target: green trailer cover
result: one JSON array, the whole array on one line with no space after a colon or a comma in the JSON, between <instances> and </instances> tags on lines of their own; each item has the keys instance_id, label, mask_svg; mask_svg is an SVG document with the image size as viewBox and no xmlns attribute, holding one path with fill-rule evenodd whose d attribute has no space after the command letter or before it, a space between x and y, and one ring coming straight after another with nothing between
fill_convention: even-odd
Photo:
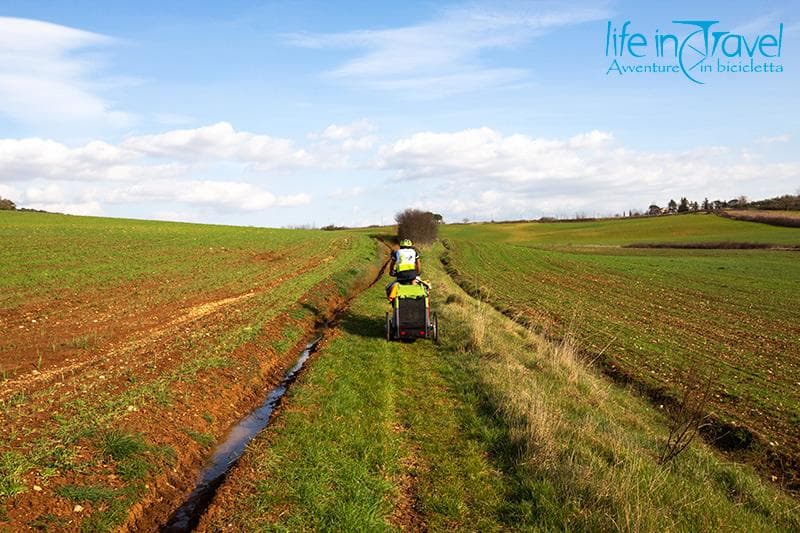
<instances>
[{"instance_id":1,"label":"green trailer cover","mask_svg":"<svg viewBox=\"0 0 800 533\"><path fill-rule=\"evenodd\" d=\"M397 298L423 298L427 296L425 289L422 285L404 285L402 284L398 286Z\"/></svg>"}]
</instances>

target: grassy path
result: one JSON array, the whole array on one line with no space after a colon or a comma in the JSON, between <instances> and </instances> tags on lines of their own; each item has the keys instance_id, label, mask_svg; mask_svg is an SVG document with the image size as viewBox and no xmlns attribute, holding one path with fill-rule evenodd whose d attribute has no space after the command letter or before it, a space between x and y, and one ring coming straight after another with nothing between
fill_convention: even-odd
<instances>
[{"instance_id":1,"label":"grassy path","mask_svg":"<svg viewBox=\"0 0 800 533\"><path fill-rule=\"evenodd\" d=\"M643 531L725 530L780 531L800 528L797 503L761 481L749 468L728 464L699 442L670 463L662 465L657 461L667 433L665 416L644 401L602 379L577 360L570 346L549 344L486 305L469 298L435 264L428 265L442 319L443 345L387 343L381 336L385 305L380 284L358 297L334 336L326 341L305 374L290 392L277 422L258 437L229 478L202 524L200 530L335 530L339 531L422 530L492 531L497 530L620 530Z\"/></svg>"},{"instance_id":2,"label":"grassy path","mask_svg":"<svg viewBox=\"0 0 800 533\"><path fill-rule=\"evenodd\" d=\"M462 385L468 378L466 367L440 358L436 347L427 341L412 344L388 343L383 339L382 314L386 306L380 283L356 300L335 337L326 341L301 384L292 392L276 424L257 440L236 470L203 525L210 530L230 524L241 530L268 529L275 525L286 529L359 530L445 528L492 530L499 527L496 510L503 500L502 476L489 461L491 439L485 437L495 430L464 395L474 394Z\"/></svg>"}]
</instances>

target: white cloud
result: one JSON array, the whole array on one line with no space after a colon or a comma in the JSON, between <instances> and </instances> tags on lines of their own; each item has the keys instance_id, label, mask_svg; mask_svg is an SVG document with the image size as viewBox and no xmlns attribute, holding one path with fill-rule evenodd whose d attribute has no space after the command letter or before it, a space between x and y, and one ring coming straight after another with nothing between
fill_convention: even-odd
<instances>
[{"instance_id":1,"label":"white cloud","mask_svg":"<svg viewBox=\"0 0 800 533\"><path fill-rule=\"evenodd\" d=\"M490 50L517 47L552 29L604 18L608 14L604 8L580 6L557 7L550 3L526 2L501 7L491 4L487 7L476 6L446 10L436 19L418 24L389 29L361 30L342 33L314 34L305 33L285 35L287 42L296 46L310 48L341 48L362 50L361 55L326 73L329 78L353 81L373 89L415 91L424 91L424 94L412 92L411 96L435 96L518 82L528 76L526 68L498 68L486 66L481 60L481 54Z\"/></svg>"},{"instance_id":2,"label":"white cloud","mask_svg":"<svg viewBox=\"0 0 800 533\"><path fill-rule=\"evenodd\" d=\"M22 121L40 124L60 123L64 124L90 122L119 127L129 126L135 118L130 114L116 109L98 94L98 89L104 82L96 77L101 66L96 55L81 54L82 51L104 47L114 43L113 39L102 35L42 21L18 18L0 17L0 112Z\"/></svg>"},{"instance_id":3,"label":"white cloud","mask_svg":"<svg viewBox=\"0 0 800 533\"><path fill-rule=\"evenodd\" d=\"M327 169L342 168L354 168L370 165L367 161L372 155L371 151L378 143L378 137L372 134L376 129L373 123L366 119L361 119L347 124L331 124L322 131L309 133L307 137L312 143L310 148L319 167Z\"/></svg>"},{"instance_id":4,"label":"white cloud","mask_svg":"<svg viewBox=\"0 0 800 533\"><path fill-rule=\"evenodd\" d=\"M343 125L331 124L320 134L311 134L310 138L315 139L319 139L335 141L343 141L369 133L375 130L375 126L367 119L362 119L352 123Z\"/></svg>"},{"instance_id":5,"label":"white cloud","mask_svg":"<svg viewBox=\"0 0 800 533\"><path fill-rule=\"evenodd\" d=\"M160 134L130 137L116 145L100 141L92 141L82 146L72 147L52 140L37 138L13 139L0 139L0 181L22 181L42 178L81 181L125 181L177 177L186 175L202 164L229 163L260 172L306 167L315 163L315 157L304 149L296 147L291 140L235 130L230 124L224 122L194 129L171 130ZM360 149L374 145L374 139L367 139L369 146L364 145L365 139L354 139ZM346 146L338 149L340 153L351 148ZM341 154L329 154L332 159Z\"/></svg>"},{"instance_id":6,"label":"white cloud","mask_svg":"<svg viewBox=\"0 0 800 533\"><path fill-rule=\"evenodd\" d=\"M218 220L222 216L310 204L309 190L337 207L337 215L359 209L359 220L374 211L376 223L388 207L390 216L401 202L443 213L447 219L527 218L544 215L605 214L649 205L684 195L700 200L705 196L725 198L743 194L757 199L794 190L800 177L800 161L777 162L769 156L771 142L792 142L788 136L778 136L744 147L709 146L680 151L635 150L621 143L610 132L595 130L564 138L538 137L522 134L505 134L487 127L450 132L423 131L377 146L374 125L363 120L348 124L334 124L308 137L308 147L299 146L292 140L236 130L228 123L127 138L117 145L99 140L73 147L48 139L0 139L0 194L25 207L84 214L129 213L133 204L137 212L157 212L159 217L186 220ZM382 172L391 179L368 185L366 179ZM329 172L331 168L347 168L347 172Z\"/></svg>"},{"instance_id":7,"label":"white cloud","mask_svg":"<svg viewBox=\"0 0 800 533\"><path fill-rule=\"evenodd\" d=\"M362 137L344 140L341 145L342 150L346 152L361 151L369 150L375 146L378 140L377 136L370 135Z\"/></svg>"},{"instance_id":8,"label":"white cloud","mask_svg":"<svg viewBox=\"0 0 800 533\"><path fill-rule=\"evenodd\" d=\"M14 187L1 183L0 184L0 197L7 199L14 200L18 199L18 190Z\"/></svg>"},{"instance_id":9,"label":"white cloud","mask_svg":"<svg viewBox=\"0 0 800 533\"><path fill-rule=\"evenodd\" d=\"M762 144L768 144L787 143L791 141L791 136L788 134L782 134L784 135L769 136L761 137L756 140L757 143Z\"/></svg>"},{"instance_id":10,"label":"white cloud","mask_svg":"<svg viewBox=\"0 0 800 533\"><path fill-rule=\"evenodd\" d=\"M43 203L36 202L30 203L26 203L25 207L33 209L42 210L50 212L88 216L101 216L105 214L103 209L98 201L88 201L90 202L72 203L57 202Z\"/></svg>"},{"instance_id":11,"label":"white cloud","mask_svg":"<svg viewBox=\"0 0 800 533\"><path fill-rule=\"evenodd\" d=\"M191 129L174 130L159 134L130 137L121 144L122 148L155 157L174 158L183 160L214 159L251 163L260 170L311 165L313 157L305 150L296 148L291 140L278 138L235 130L230 123L221 122L212 125Z\"/></svg>"},{"instance_id":12,"label":"white cloud","mask_svg":"<svg viewBox=\"0 0 800 533\"><path fill-rule=\"evenodd\" d=\"M198 222L202 220L198 213L190 211L183 211L163 210L161 211L155 211L152 216L152 220L157 220L179 222Z\"/></svg>"},{"instance_id":13,"label":"white cloud","mask_svg":"<svg viewBox=\"0 0 800 533\"><path fill-rule=\"evenodd\" d=\"M0 183L13 199L24 206L79 214L102 214L102 204L124 204L154 202L164 202L212 208L219 212L256 211L274 207L289 207L308 204L312 199L307 193L277 194L256 183L230 178L231 174L235 176L303 168L314 163L315 159L309 152L294 145L293 141L253 133L237 131L227 122L194 129L172 130L160 134L129 137L117 145L95 140L74 148L52 140L35 138L17 139L0 139ZM218 171L226 177L221 179L215 176ZM198 174L210 179L197 179Z\"/></svg>"},{"instance_id":14,"label":"white cloud","mask_svg":"<svg viewBox=\"0 0 800 533\"><path fill-rule=\"evenodd\" d=\"M326 160L330 163L338 162L340 166L348 164L347 153L369 150L377 144L379 138L371 133L377 128L368 120L362 119L351 123L342 125L336 124L331 124L320 133L312 133L308 135L309 139L318 143L316 147L319 152L327 155Z\"/></svg>"},{"instance_id":15,"label":"white cloud","mask_svg":"<svg viewBox=\"0 0 800 533\"><path fill-rule=\"evenodd\" d=\"M205 180L150 180L115 189L106 195L106 200L112 203L176 202L184 204L205 206L225 210L257 211L273 207L291 207L310 203L311 197L304 193L292 195L279 196L267 191L255 184L244 182Z\"/></svg>"},{"instance_id":16,"label":"white cloud","mask_svg":"<svg viewBox=\"0 0 800 533\"><path fill-rule=\"evenodd\" d=\"M43 178L52 179L86 181L117 181L176 176L186 171L186 165L176 163L160 164L144 164L141 154L100 141L92 141L81 147L71 148L56 141L36 138L24 139L0 139L0 181L23 181Z\"/></svg>"},{"instance_id":17,"label":"white cloud","mask_svg":"<svg viewBox=\"0 0 800 533\"><path fill-rule=\"evenodd\" d=\"M410 179L441 177L476 179L486 178L499 179L509 182L526 182L534 180L556 179L587 175L588 156L606 153L612 137L611 133L594 131L564 140L530 137L518 134L505 136L489 128L484 127L451 133L421 132L382 148L379 155L381 167L397 169L397 178Z\"/></svg>"},{"instance_id":18,"label":"white cloud","mask_svg":"<svg viewBox=\"0 0 800 533\"><path fill-rule=\"evenodd\" d=\"M652 201L665 201L664 196L686 194L701 198L705 195L718 194L723 197L739 194L762 197L766 179L771 187L786 190L800 178L800 162L782 163L763 163L758 154L744 153L724 147L705 147L675 152L651 152L634 150L620 145L609 132L594 131L563 139L539 138L518 134L506 136L487 127L447 133L422 132L381 147L377 161L381 168L393 171L394 182L425 180L425 191L417 200L423 207L456 215L485 218L558 213L571 214L578 210L588 210L592 213L607 213L641 207Z\"/></svg>"},{"instance_id":19,"label":"white cloud","mask_svg":"<svg viewBox=\"0 0 800 533\"><path fill-rule=\"evenodd\" d=\"M41 186L31 186L26 189L25 194L26 200L30 202L41 203L56 203L61 201L66 196L60 185L53 183L46 183Z\"/></svg>"}]
</instances>

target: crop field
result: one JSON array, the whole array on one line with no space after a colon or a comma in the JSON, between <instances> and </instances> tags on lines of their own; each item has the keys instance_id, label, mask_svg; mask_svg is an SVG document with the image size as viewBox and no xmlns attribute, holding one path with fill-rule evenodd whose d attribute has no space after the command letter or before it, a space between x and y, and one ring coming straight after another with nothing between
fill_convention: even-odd
<instances>
[{"instance_id":1,"label":"crop field","mask_svg":"<svg viewBox=\"0 0 800 533\"><path fill-rule=\"evenodd\" d=\"M0 330L0 417L4 431L0 438L0 527L105 530L126 523L148 530L170 510L170 505L194 480L194 472L209 448L250 405L265 385L279 377L314 326L369 271L376 258L376 243L367 237L317 231L278 230L62 216L51 214L0 212Z\"/></svg>"},{"instance_id":2,"label":"crop field","mask_svg":"<svg viewBox=\"0 0 800 533\"><path fill-rule=\"evenodd\" d=\"M702 215L692 215L629 220L565 223L462 225L445 228L451 247L446 260L461 284L507 313L557 338L571 332L585 350L616 371L651 389L679 397L684 385L701 386L709 382L713 393L710 409L723 422L751 429L770 452L795 461L800 457L800 301L800 253L793 251L740 249L644 249L621 247L635 243L767 243L788 246L800 245L800 230ZM797 487L797 468L789 466L783 473L786 483Z\"/></svg>"},{"instance_id":3,"label":"crop field","mask_svg":"<svg viewBox=\"0 0 800 533\"><path fill-rule=\"evenodd\" d=\"M198 483L198 474L278 388L310 339L325 336L269 419L195 516L198 531L240 530L725 530L735 525L747 530L779 531L800 529L797 500L747 466L733 463L699 440L666 461L671 414L603 377L572 346L538 334L542 328L556 336L572 326L586 348L605 352L621 370L659 386L676 387L686 375L714 376L715 405L726 419L747 425L782 449L792 447L798 396L790 380L797 375L798 311L793 305L799 276L791 229L706 217L678 217L634 222L624 231L608 221L553 226L548 224L459 225L442 228L446 241L423 249L423 275L433 283L432 303L442 323L442 342L389 343L384 339L385 275L377 276L390 244L387 228L340 231L281 230L0 212L0 327L4 334L0 342L0 531L152 531L166 525ZM661 223L690 243L703 241L705 224L713 241L779 244L778 249L705 250L626 248L621 245L670 241L657 230Z\"/></svg>"},{"instance_id":4,"label":"crop field","mask_svg":"<svg viewBox=\"0 0 800 533\"><path fill-rule=\"evenodd\" d=\"M641 243L678 243L682 244L700 242L712 243L733 242L745 242L780 245L796 245L800 243L797 232L794 228L776 228L704 214L695 214L686 216L649 217L573 222L553 222L541 223L519 222L492 224L447 225L442 235L454 239L461 238L486 242L517 244L529 247L563 247L578 246L599 247L631 245Z\"/></svg>"}]
</instances>

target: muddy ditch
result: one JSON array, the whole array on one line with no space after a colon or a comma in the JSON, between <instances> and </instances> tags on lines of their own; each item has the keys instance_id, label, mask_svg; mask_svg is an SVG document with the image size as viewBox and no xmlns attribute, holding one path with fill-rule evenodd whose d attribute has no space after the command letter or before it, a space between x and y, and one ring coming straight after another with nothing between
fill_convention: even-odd
<instances>
[{"instance_id":1,"label":"muddy ditch","mask_svg":"<svg viewBox=\"0 0 800 533\"><path fill-rule=\"evenodd\" d=\"M229 430L223 440L216 445L190 490L177 505L164 522L156 522L156 528L163 532L187 532L195 529L214 500L215 495L247 448L248 444L262 431L268 427L278 413L281 402L286 393L302 373L312 355L318 348L328 330L336 327L339 319L349 308L351 302L365 290L369 289L382 279L388 265L387 258L370 282L356 290L337 306L320 316L317 322L311 339L277 385L270 389L261 401Z\"/></svg>"},{"instance_id":2,"label":"muddy ditch","mask_svg":"<svg viewBox=\"0 0 800 533\"><path fill-rule=\"evenodd\" d=\"M163 532L179 532L192 531L197 525L230 471L244 452L248 443L263 430L267 427L287 390L297 378L304 365L322 340L321 335L307 344L293 366L286 373L278 385L269 392L261 405L238 422L230 431L224 441L217 445L208 464L201 472L193 490L180 506L175 510L164 525L159 528Z\"/></svg>"}]
</instances>

